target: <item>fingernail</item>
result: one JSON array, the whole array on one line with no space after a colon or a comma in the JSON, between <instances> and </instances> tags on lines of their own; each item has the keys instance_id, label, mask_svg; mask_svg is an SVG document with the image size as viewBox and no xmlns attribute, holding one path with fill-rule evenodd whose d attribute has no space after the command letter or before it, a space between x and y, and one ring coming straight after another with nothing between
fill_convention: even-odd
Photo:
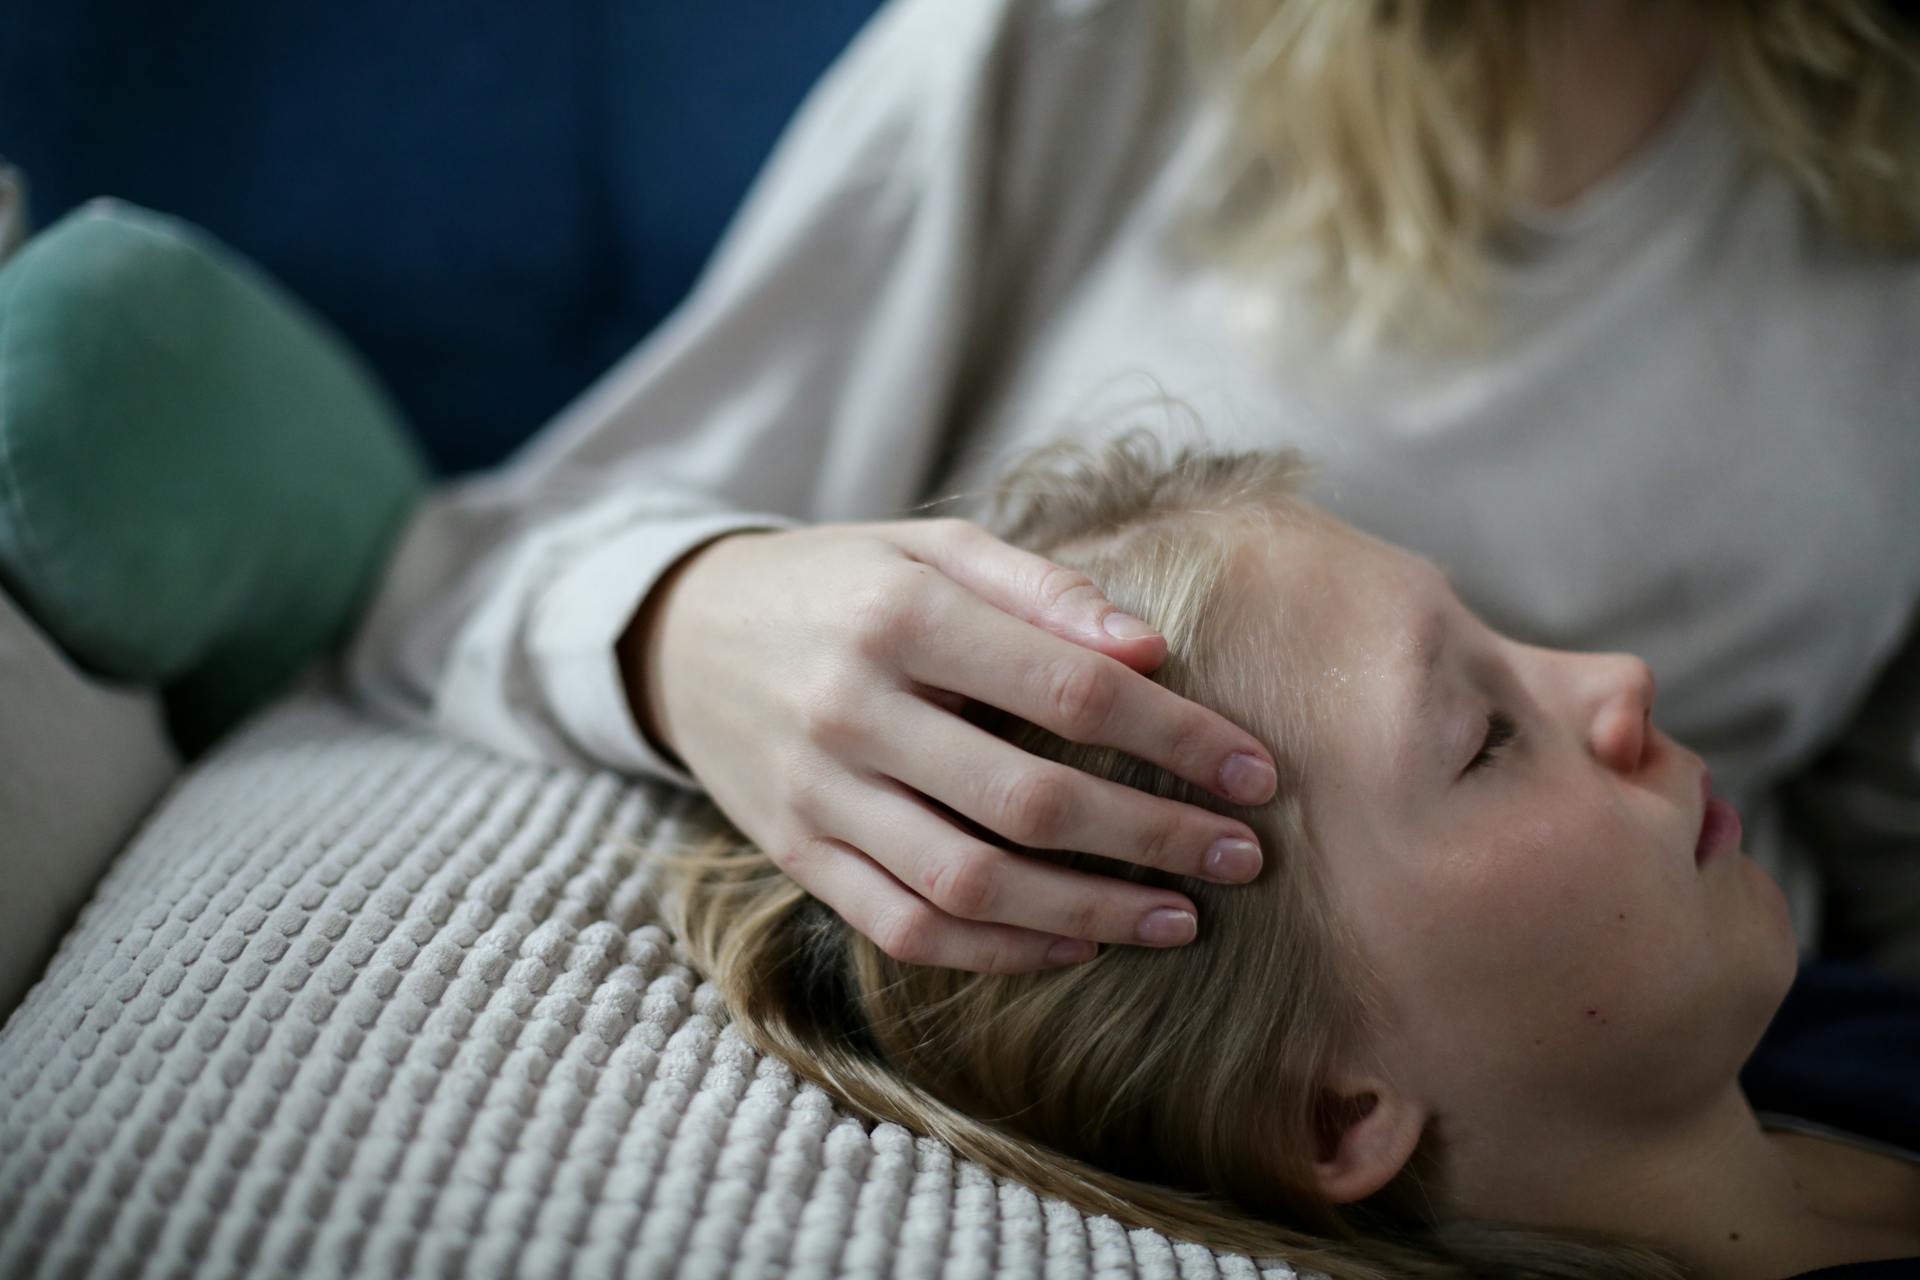
<instances>
[{"instance_id":1,"label":"fingernail","mask_svg":"<svg viewBox=\"0 0 1920 1280\"><path fill-rule=\"evenodd\" d=\"M1125 640L1139 639L1157 634L1156 629L1136 617L1116 610L1107 614L1103 621L1104 630L1113 637Z\"/></svg>"},{"instance_id":2,"label":"fingernail","mask_svg":"<svg viewBox=\"0 0 1920 1280\"><path fill-rule=\"evenodd\" d=\"M1172 908L1159 908L1151 911L1143 918L1138 928L1138 937L1141 942L1157 945L1175 945L1190 942L1197 932L1197 922L1193 912Z\"/></svg>"},{"instance_id":3,"label":"fingernail","mask_svg":"<svg viewBox=\"0 0 1920 1280\"><path fill-rule=\"evenodd\" d=\"M1241 884L1256 877L1261 865L1261 855L1258 845L1243 838L1227 837L1214 841L1205 858L1204 874L1212 879Z\"/></svg>"},{"instance_id":4,"label":"fingernail","mask_svg":"<svg viewBox=\"0 0 1920 1280\"><path fill-rule=\"evenodd\" d=\"M1254 756L1241 752L1230 756L1219 771L1222 789L1233 799L1244 804L1260 803L1270 795L1277 785L1277 776L1273 767Z\"/></svg>"},{"instance_id":5,"label":"fingernail","mask_svg":"<svg viewBox=\"0 0 1920 1280\"><path fill-rule=\"evenodd\" d=\"M1047 964L1067 964L1081 962L1092 958L1097 952L1097 945L1088 940L1062 938L1051 946L1045 957Z\"/></svg>"}]
</instances>

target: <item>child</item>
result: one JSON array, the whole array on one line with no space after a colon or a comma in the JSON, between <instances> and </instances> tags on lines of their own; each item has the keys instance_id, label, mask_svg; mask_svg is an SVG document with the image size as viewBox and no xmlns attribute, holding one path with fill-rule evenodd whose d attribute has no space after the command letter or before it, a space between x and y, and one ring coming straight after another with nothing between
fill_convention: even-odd
<instances>
[{"instance_id":1,"label":"child","mask_svg":"<svg viewBox=\"0 0 1920 1280\"><path fill-rule=\"evenodd\" d=\"M1067 442L1029 452L1001 483L988 525L1001 538L1088 574L1116 605L1160 628L1170 652L1152 678L1245 726L1274 751L1282 779L1269 803L1239 808L1115 749L1073 743L986 706L962 708L976 728L1111 782L1227 812L1253 826L1267 857L1258 879L1238 890L1094 855L1024 848L1023 855L1182 890L1201 906L1202 936L1183 949L1109 947L1089 963L1039 973L985 974L898 962L806 893L713 812L714 839L692 857L663 853L673 926L750 1041L855 1108L938 1137L991 1169L1121 1221L1321 1270L1330 1276L1787 1276L1831 1264L1920 1255L1920 1166L1896 1148L1763 1129L1738 1079L1797 975L1796 939L1780 886L1740 849L1740 823L1697 756L1653 725L1654 681L1638 658L1533 648L1493 631L1460 604L1437 566L1343 524L1300 498L1296 453L1182 451L1161 462L1153 434L1136 430L1094 450Z\"/></svg>"}]
</instances>

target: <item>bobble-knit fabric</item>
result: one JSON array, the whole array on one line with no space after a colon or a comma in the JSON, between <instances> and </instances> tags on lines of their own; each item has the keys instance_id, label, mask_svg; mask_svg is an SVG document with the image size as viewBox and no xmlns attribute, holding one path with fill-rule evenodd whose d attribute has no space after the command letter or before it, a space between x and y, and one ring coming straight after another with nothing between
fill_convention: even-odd
<instances>
[{"instance_id":1,"label":"bobble-knit fabric","mask_svg":"<svg viewBox=\"0 0 1920 1280\"><path fill-rule=\"evenodd\" d=\"M715 990L689 968L658 916L650 867L620 841L671 837L696 797L657 783L526 763L371 720L310 684L251 721L179 780L105 876L41 979L0 1031L0 1277L392 1276L999 1277L1293 1278L1282 1261L1221 1254L1048 1200L894 1124L867 1125L739 1039Z\"/></svg>"}]
</instances>

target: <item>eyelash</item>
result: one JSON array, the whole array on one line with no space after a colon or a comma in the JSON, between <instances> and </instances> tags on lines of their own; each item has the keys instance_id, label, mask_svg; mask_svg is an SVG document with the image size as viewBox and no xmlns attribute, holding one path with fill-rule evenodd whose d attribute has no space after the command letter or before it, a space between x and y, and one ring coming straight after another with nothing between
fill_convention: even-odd
<instances>
[{"instance_id":1,"label":"eyelash","mask_svg":"<svg viewBox=\"0 0 1920 1280\"><path fill-rule=\"evenodd\" d=\"M1489 765L1500 755L1501 751L1512 743L1517 736L1517 727L1510 717L1495 710L1488 715L1487 734L1479 751L1469 763L1463 773L1471 772Z\"/></svg>"}]
</instances>

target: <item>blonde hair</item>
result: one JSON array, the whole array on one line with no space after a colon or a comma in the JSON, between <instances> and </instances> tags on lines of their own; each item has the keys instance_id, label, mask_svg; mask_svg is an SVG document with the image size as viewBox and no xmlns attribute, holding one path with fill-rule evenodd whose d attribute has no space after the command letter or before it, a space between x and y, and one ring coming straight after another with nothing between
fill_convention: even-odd
<instances>
[{"instance_id":1,"label":"blonde hair","mask_svg":"<svg viewBox=\"0 0 1920 1280\"><path fill-rule=\"evenodd\" d=\"M1341 1280L1481 1276L1680 1277L1689 1273L1664 1251L1594 1235L1435 1219L1430 1203L1441 1139L1431 1128L1402 1174L1365 1204L1335 1207L1319 1194L1312 1167L1333 1064L1361 1050L1378 987L1329 904L1301 792L1309 730L1298 681L1269 633L1236 617L1230 570L1248 528L1285 530L1314 515L1295 494L1304 466L1293 451L1219 453L1186 448L1164 459L1155 433L1135 427L1096 450L1067 441L1029 451L1002 481L986 526L1001 538L1088 574L1112 603L1155 624L1167 639L1167 658L1151 677L1172 691L1228 714L1273 749L1282 779L1273 800L1240 808L1116 749L1073 743L990 707L968 706L967 717L1029 752L1097 776L1239 818L1257 832L1267 859L1252 885L1226 887L1092 854L1011 846L1028 857L1177 890L1193 898L1203 925L1198 940L1173 950L1111 945L1088 963L1035 973L992 975L898 962L794 883L708 804L686 852L642 851L664 865L665 914L694 964L718 988L741 1035L857 1114L937 1138L991 1171L1095 1214L1224 1250L1282 1259Z\"/></svg>"},{"instance_id":2,"label":"blonde hair","mask_svg":"<svg viewBox=\"0 0 1920 1280\"><path fill-rule=\"evenodd\" d=\"M1245 267L1269 267L1296 249L1308 249L1314 294L1350 341L1363 344L1387 335L1433 343L1444 334L1484 335L1483 256L1530 175L1536 147L1536 102L1530 52L1537 29L1558 6L1533 0L1195 0L1185 39L1196 65L1227 96L1233 121L1215 191L1190 209L1185 229L1203 250ZM1715 55L1756 149L1783 170L1830 223L1871 247L1912 250L1920 241L1920 51L1912 20L1883 0L1690 0L1706 22Z\"/></svg>"}]
</instances>

